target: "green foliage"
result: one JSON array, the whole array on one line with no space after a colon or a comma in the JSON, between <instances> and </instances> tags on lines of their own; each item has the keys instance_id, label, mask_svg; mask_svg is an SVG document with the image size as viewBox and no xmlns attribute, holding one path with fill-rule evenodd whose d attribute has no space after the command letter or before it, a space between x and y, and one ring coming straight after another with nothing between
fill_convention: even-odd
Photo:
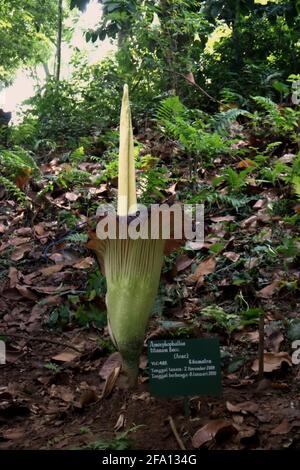
<instances>
[{"instance_id":1,"label":"green foliage","mask_svg":"<svg viewBox=\"0 0 300 470\"><path fill-rule=\"evenodd\" d=\"M170 181L167 168L163 166L158 164L157 159L155 162L152 157L150 160L155 164L151 168L143 171L138 175L137 182L137 188L140 193L139 200L140 203L146 205L160 201L164 197L162 191L167 186ZM147 168L147 164L146 161L144 156L140 164L138 162L137 168L141 167L143 169L145 164Z\"/></svg>"},{"instance_id":2,"label":"green foliage","mask_svg":"<svg viewBox=\"0 0 300 470\"><path fill-rule=\"evenodd\" d=\"M17 125L13 125L10 130L10 137L9 139L12 145L19 146L25 146L33 149L37 142L36 140L37 130L37 121L33 119L27 118L26 120Z\"/></svg>"},{"instance_id":3,"label":"green foliage","mask_svg":"<svg viewBox=\"0 0 300 470\"><path fill-rule=\"evenodd\" d=\"M80 244L85 244L88 240L88 235L84 233L72 233L74 234L69 234L65 239L73 243Z\"/></svg>"},{"instance_id":4,"label":"green foliage","mask_svg":"<svg viewBox=\"0 0 300 470\"><path fill-rule=\"evenodd\" d=\"M236 108L232 108L232 109L214 114L212 118L212 127L220 134L225 134L229 131L230 127L231 124L236 121L241 116L249 116L249 115L248 111L242 109Z\"/></svg>"},{"instance_id":5,"label":"green foliage","mask_svg":"<svg viewBox=\"0 0 300 470\"><path fill-rule=\"evenodd\" d=\"M32 155L20 147L16 147L12 150L0 149L0 167L1 173L0 178L0 182L5 188L9 195L19 203L24 206L28 201L24 192L17 184L17 178L22 178L29 179L30 177L34 177L38 179L40 175L40 171Z\"/></svg>"},{"instance_id":6,"label":"green foliage","mask_svg":"<svg viewBox=\"0 0 300 470\"><path fill-rule=\"evenodd\" d=\"M265 134L269 134L272 138L277 137L287 138L288 137L296 139L295 135L300 123L300 110L296 108L292 108L287 106L281 107L279 106L268 97L258 96L251 97L255 103L260 109L251 115L251 123L258 136L263 132Z\"/></svg>"},{"instance_id":7,"label":"green foliage","mask_svg":"<svg viewBox=\"0 0 300 470\"><path fill-rule=\"evenodd\" d=\"M56 2L49 0L38 1L34 0L26 0L26 2L21 2L17 0L0 0L0 42L1 46L0 51L0 81L9 82L12 78L17 70L20 66L45 62L49 57L51 49L51 41L55 41L57 18L57 13Z\"/></svg>"},{"instance_id":8,"label":"green foliage","mask_svg":"<svg viewBox=\"0 0 300 470\"><path fill-rule=\"evenodd\" d=\"M99 269L90 272L88 277L87 286L87 290L86 295L89 301L93 300L96 297L104 297L106 292L106 279L101 273Z\"/></svg>"},{"instance_id":9,"label":"green foliage","mask_svg":"<svg viewBox=\"0 0 300 470\"><path fill-rule=\"evenodd\" d=\"M86 304L79 305L74 313L74 319L76 324L83 327L88 327L94 325L99 328L106 326L107 322L106 311L99 311L98 305Z\"/></svg>"},{"instance_id":10,"label":"green foliage","mask_svg":"<svg viewBox=\"0 0 300 470\"><path fill-rule=\"evenodd\" d=\"M56 179L57 184L61 187L68 189L75 186L79 186L79 187L83 185L88 181L89 181L91 175L88 172L74 168L69 168L60 172Z\"/></svg>"},{"instance_id":11,"label":"green foliage","mask_svg":"<svg viewBox=\"0 0 300 470\"><path fill-rule=\"evenodd\" d=\"M103 327L107 324L106 312L99 307L99 299L104 299L106 292L106 279L97 268L88 272L85 295L68 295L67 298L62 305L53 309L48 318L45 324L50 328L54 328L65 329L69 324L78 325L84 327L88 327L94 325L99 328Z\"/></svg>"},{"instance_id":12,"label":"green foliage","mask_svg":"<svg viewBox=\"0 0 300 470\"><path fill-rule=\"evenodd\" d=\"M297 2L293 0L273 2L267 2L263 6L252 1L226 0L208 0L203 3L206 18L218 25L218 21L225 22L230 29L229 33L218 39L213 46L213 50L205 53L203 60L204 67L195 78L201 81L201 75L210 78L211 82L208 90L213 96L221 97L223 87L239 96L246 101L250 95L257 94L270 97L272 100L283 97L282 88L276 89L278 81L284 83L290 74L296 74L299 61L299 50L296 45L299 35L299 27L300 17L295 6Z\"/></svg>"},{"instance_id":13,"label":"green foliage","mask_svg":"<svg viewBox=\"0 0 300 470\"><path fill-rule=\"evenodd\" d=\"M63 211L60 211L58 216L58 220L60 224L64 224L70 229L74 229L77 225L79 222L79 218L71 212L66 210L61 210Z\"/></svg>"},{"instance_id":14,"label":"green foliage","mask_svg":"<svg viewBox=\"0 0 300 470\"><path fill-rule=\"evenodd\" d=\"M157 113L157 118L167 135L176 139L180 142L185 150L194 161L196 168L199 159L205 167L209 165L214 157L222 152L225 153L228 151L228 145L218 133L211 131L209 124L204 121L203 116L194 120L192 114L181 102L178 97L168 97L160 103Z\"/></svg>"},{"instance_id":15,"label":"green foliage","mask_svg":"<svg viewBox=\"0 0 300 470\"><path fill-rule=\"evenodd\" d=\"M139 426L133 426L125 431L116 435L113 439L109 440L105 440L103 439L90 443L80 449L95 450L124 450L132 448L133 442L129 435L137 430L141 425Z\"/></svg>"},{"instance_id":16,"label":"green foliage","mask_svg":"<svg viewBox=\"0 0 300 470\"><path fill-rule=\"evenodd\" d=\"M109 181L118 177L118 154L115 152L110 152L108 157L109 159L107 163L106 162L105 167L103 171L100 176L96 179L96 184L98 184Z\"/></svg>"},{"instance_id":17,"label":"green foliage","mask_svg":"<svg viewBox=\"0 0 300 470\"><path fill-rule=\"evenodd\" d=\"M124 450L132 448L132 441L127 435L127 433L123 433L111 440L104 440L104 439L93 442L83 447L81 447L81 449L92 450Z\"/></svg>"},{"instance_id":18,"label":"green foliage","mask_svg":"<svg viewBox=\"0 0 300 470\"><path fill-rule=\"evenodd\" d=\"M68 302L52 310L46 322L47 326L52 329L63 329L70 325L78 325L82 327L88 327L94 325L99 328L103 327L107 324L106 311L99 311L99 307L89 302L85 303L77 296L68 296Z\"/></svg>"},{"instance_id":19,"label":"green foliage","mask_svg":"<svg viewBox=\"0 0 300 470\"><path fill-rule=\"evenodd\" d=\"M85 154L85 150L83 146L81 146L72 151L69 158L71 163L73 164L77 164L85 160L86 156Z\"/></svg>"},{"instance_id":20,"label":"green foliage","mask_svg":"<svg viewBox=\"0 0 300 470\"><path fill-rule=\"evenodd\" d=\"M65 143L77 147L81 138L87 136L93 131L99 133L117 121L119 112L119 100L121 84L114 61L110 59L103 60L98 64L90 66L84 60L74 57L74 73L69 81L61 80L58 84L55 80L49 79L36 95L27 102L31 107L26 113L30 120L35 119L37 128L37 139L53 139L61 145Z\"/></svg>"},{"instance_id":21,"label":"green foliage","mask_svg":"<svg viewBox=\"0 0 300 470\"><path fill-rule=\"evenodd\" d=\"M63 328L69 324L70 322L70 310L68 305L63 304L59 307L53 309L45 323L50 328Z\"/></svg>"},{"instance_id":22,"label":"green foliage","mask_svg":"<svg viewBox=\"0 0 300 470\"><path fill-rule=\"evenodd\" d=\"M0 184L3 185L6 190L10 196L11 197L17 201L20 205L25 206L27 201L26 197L23 191L18 188L14 182L7 178L1 175L0 176Z\"/></svg>"},{"instance_id":23,"label":"green foliage","mask_svg":"<svg viewBox=\"0 0 300 470\"><path fill-rule=\"evenodd\" d=\"M299 255L299 238L298 240L291 237L284 237L280 245L278 245L276 249L277 253L283 257L287 258L291 260L295 260Z\"/></svg>"},{"instance_id":24,"label":"green foliage","mask_svg":"<svg viewBox=\"0 0 300 470\"><path fill-rule=\"evenodd\" d=\"M0 164L3 169L3 173L7 175L10 179L20 175L31 175L37 177L40 175L40 171L32 155L20 147L16 147L16 148L12 150L0 149Z\"/></svg>"},{"instance_id":25,"label":"green foliage","mask_svg":"<svg viewBox=\"0 0 300 470\"><path fill-rule=\"evenodd\" d=\"M292 181L292 182L294 189L295 193L300 200L300 176L293 176Z\"/></svg>"},{"instance_id":26,"label":"green foliage","mask_svg":"<svg viewBox=\"0 0 300 470\"><path fill-rule=\"evenodd\" d=\"M50 362L49 362L45 364L44 363L44 368L49 370L54 374L58 374L61 370L60 366L54 363Z\"/></svg>"},{"instance_id":27,"label":"green foliage","mask_svg":"<svg viewBox=\"0 0 300 470\"><path fill-rule=\"evenodd\" d=\"M233 331L247 325L253 324L257 324L260 316L263 313L261 309L255 308L248 308L247 310L239 312L239 314L235 313L230 313L226 312L223 308L216 305L212 305L202 309L200 313L212 319L216 327L223 329L227 332L228 335L231 335Z\"/></svg>"}]
</instances>

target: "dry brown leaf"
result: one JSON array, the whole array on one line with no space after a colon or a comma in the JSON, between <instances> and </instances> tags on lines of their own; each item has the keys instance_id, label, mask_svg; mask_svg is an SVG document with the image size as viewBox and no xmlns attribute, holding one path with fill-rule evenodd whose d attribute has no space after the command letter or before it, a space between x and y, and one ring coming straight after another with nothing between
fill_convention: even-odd
<instances>
[{"instance_id":1,"label":"dry brown leaf","mask_svg":"<svg viewBox=\"0 0 300 470\"><path fill-rule=\"evenodd\" d=\"M192 72L190 72L186 74L185 77L187 81L191 84L195 85L196 84L194 76Z\"/></svg>"},{"instance_id":2,"label":"dry brown leaf","mask_svg":"<svg viewBox=\"0 0 300 470\"><path fill-rule=\"evenodd\" d=\"M257 430L255 427L251 426L247 426L242 429L239 432L238 436L241 443L246 443L257 434Z\"/></svg>"},{"instance_id":3,"label":"dry brown leaf","mask_svg":"<svg viewBox=\"0 0 300 470\"><path fill-rule=\"evenodd\" d=\"M26 253L30 252L32 250L32 246L31 243L26 243L19 246L19 247L15 249L11 256L11 260L16 261L18 261L22 259Z\"/></svg>"},{"instance_id":4,"label":"dry brown leaf","mask_svg":"<svg viewBox=\"0 0 300 470\"><path fill-rule=\"evenodd\" d=\"M110 355L101 368L99 374L102 379L105 380L108 378L111 373L116 367L120 367L122 363L122 359L120 354L119 352L115 352Z\"/></svg>"},{"instance_id":5,"label":"dry brown leaf","mask_svg":"<svg viewBox=\"0 0 300 470\"><path fill-rule=\"evenodd\" d=\"M286 434L292 429L293 425L285 418L284 418L279 425L276 426L271 432L272 435L281 434Z\"/></svg>"},{"instance_id":6,"label":"dry brown leaf","mask_svg":"<svg viewBox=\"0 0 300 470\"><path fill-rule=\"evenodd\" d=\"M82 408L89 405L89 404L94 403L96 402L98 398L95 391L92 389L88 389L90 390L85 390L80 397L79 402Z\"/></svg>"},{"instance_id":7,"label":"dry brown leaf","mask_svg":"<svg viewBox=\"0 0 300 470\"><path fill-rule=\"evenodd\" d=\"M73 267L77 269L87 269L94 265L94 258L90 257L86 257L81 260L78 261Z\"/></svg>"},{"instance_id":8,"label":"dry brown leaf","mask_svg":"<svg viewBox=\"0 0 300 470\"><path fill-rule=\"evenodd\" d=\"M222 216L210 217L210 220L214 222L228 222L233 221L235 220L235 216L228 215L226 216Z\"/></svg>"},{"instance_id":9,"label":"dry brown leaf","mask_svg":"<svg viewBox=\"0 0 300 470\"><path fill-rule=\"evenodd\" d=\"M194 241L196 242L191 241L187 241L186 246L191 250L196 251L200 250L204 247L204 243L201 241Z\"/></svg>"},{"instance_id":10,"label":"dry brown leaf","mask_svg":"<svg viewBox=\"0 0 300 470\"><path fill-rule=\"evenodd\" d=\"M19 440L24 438L24 430L20 429L8 429L8 430L3 432L3 435L2 435L5 440Z\"/></svg>"},{"instance_id":11,"label":"dry brown leaf","mask_svg":"<svg viewBox=\"0 0 300 470\"><path fill-rule=\"evenodd\" d=\"M0 244L0 252L1 252L5 250L9 247L9 243L8 242L4 242Z\"/></svg>"},{"instance_id":12,"label":"dry brown leaf","mask_svg":"<svg viewBox=\"0 0 300 470\"><path fill-rule=\"evenodd\" d=\"M19 246L25 244L23 243L27 243L31 240L30 237L14 237L9 240L9 244L12 246Z\"/></svg>"},{"instance_id":13,"label":"dry brown leaf","mask_svg":"<svg viewBox=\"0 0 300 470\"><path fill-rule=\"evenodd\" d=\"M255 162L249 159L245 159L243 160L242 160L238 163L237 168L247 168L253 166L255 166Z\"/></svg>"},{"instance_id":14,"label":"dry brown leaf","mask_svg":"<svg viewBox=\"0 0 300 470\"><path fill-rule=\"evenodd\" d=\"M272 331L268 333L267 332L267 336L265 348L271 350L271 351L276 353L279 352L280 346L283 341L284 341L284 337L282 333L281 333L279 329L278 331Z\"/></svg>"},{"instance_id":15,"label":"dry brown leaf","mask_svg":"<svg viewBox=\"0 0 300 470\"><path fill-rule=\"evenodd\" d=\"M275 279L273 282L262 289L257 293L259 297L268 298L272 297L275 292L276 291L277 291L281 283L281 280L279 279Z\"/></svg>"},{"instance_id":16,"label":"dry brown leaf","mask_svg":"<svg viewBox=\"0 0 300 470\"><path fill-rule=\"evenodd\" d=\"M250 257L252 258L248 258L245 262L245 268L250 270L257 266L259 263L259 258L255 257Z\"/></svg>"},{"instance_id":17,"label":"dry brown leaf","mask_svg":"<svg viewBox=\"0 0 300 470\"><path fill-rule=\"evenodd\" d=\"M65 265L62 263L58 264L57 264L44 268L40 269L37 274L40 274L46 277L50 276L55 273L59 272L63 269Z\"/></svg>"},{"instance_id":18,"label":"dry brown leaf","mask_svg":"<svg viewBox=\"0 0 300 470\"><path fill-rule=\"evenodd\" d=\"M170 193L170 194L174 195L176 194L176 190L177 182L175 183L166 190L166 192Z\"/></svg>"},{"instance_id":19,"label":"dry brown leaf","mask_svg":"<svg viewBox=\"0 0 300 470\"><path fill-rule=\"evenodd\" d=\"M289 163L293 162L293 159L294 161L296 155L294 154L289 153L285 154L281 157L277 159L277 162L285 163Z\"/></svg>"},{"instance_id":20,"label":"dry brown leaf","mask_svg":"<svg viewBox=\"0 0 300 470\"><path fill-rule=\"evenodd\" d=\"M28 323L35 323L40 320L42 316L45 312L47 310L47 306L46 305L36 304L33 308L28 319Z\"/></svg>"},{"instance_id":21,"label":"dry brown leaf","mask_svg":"<svg viewBox=\"0 0 300 470\"><path fill-rule=\"evenodd\" d=\"M126 422L125 415L124 413L121 413L119 416L117 421L114 427L115 431L118 431L124 427Z\"/></svg>"},{"instance_id":22,"label":"dry brown leaf","mask_svg":"<svg viewBox=\"0 0 300 470\"><path fill-rule=\"evenodd\" d=\"M23 275L23 280L24 284L29 285L31 284L33 279L39 275L39 271L35 271L35 272L28 274L24 276Z\"/></svg>"},{"instance_id":23,"label":"dry brown leaf","mask_svg":"<svg viewBox=\"0 0 300 470\"><path fill-rule=\"evenodd\" d=\"M67 192L66 194L65 192L65 197L68 201L73 202L77 201L77 200L79 197L79 195L75 193L71 192Z\"/></svg>"},{"instance_id":24,"label":"dry brown leaf","mask_svg":"<svg viewBox=\"0 0 300 470\"><path fill-rule=\"evenodd\" d=\"M253 215L248 218L244 220L240 223L240 227L243 228L252 228L256 227L258 218L256 215Z\"/></svg>"},{"instance_id":25,"label":"dry brown leaf","mask_svg":"<svg viewBox=\"0 0 300 470\"><path fill-rule=\"evenodd\" d=\"M17 269L13 267L10 267L9 270L8 276L10 280L10 288L15 288L18 283L19 277L19 273Z\"/></svg>"},{"instance_id":26,"label":"dry brown leaf","mask_svg":"<svg viewBox=\"0 0 300 470\"><path fill-rule=\"evenodd\" d=\"M53 384L50 389L50 396L61 399L67 403L74 401L75 396L72 390L69 388L65 386L57 385Z\"/></svg>"},{"instance_id":27,"label":"dry brown leaf","mask_svg":"<svg viewBox=\"0 0 300 470\"><path fill-rule=\"evenodd\" d=\"M193 259L190 258L186 255L179 255L175 262L175 267L177 272L179 272L183 271L187 268L193 263Z\"/></svg>"},{"instance_id":28,"label":"dry brown leaf","mask_svg":"<svg viewBox=\"0 0 300 470\"><path fill-rule=\"evenodd\" d=\"M220 420L213 420L209 421L206 425L199 429L194 435L192 439L192 444L194 448L199 448L206 443L212 441L216 437L222 433L226 434L230 434L237 433L237 430L231 422L226 420L218 419Z\"/></svg>"},{"instance_id":29,"label":"dry brown leaf","mask_svg":"<svg viewBox=\"0 0 300 470\"><path fill-rule=\"evenodd\" d=\"M121 370L121 366L118 366L113 369L110 374L107 378L101 395L101 399L108 397L112 391L115 385Z\"/></svg>"},{"instance_id":30,"label":"dry brown leaf","mask_svg":"<svg viewBox=\"0 0 300 470\"><path fill-rule=\"evenodd\" d=\"M237 262L239 260L240 256L240 254L234 252L228 251L229 252L225 252L224 251L223 256L227 258L231 261L233 262Z\"/></svg>"},{"instance_id":31,"label":"dry brown leaf","mask_svg":"<svg viewBox=\"0 0 300 470\"><path fill-rule=\"evenodd\" d=\"M210 257L200 263L193 274L190 275L187 279L188 282L193 282L191 283L197 282L197 286L199 287L199 286L203 285L205 276L214 272L216 265L216 261L214 257Z\"/></svg>"},{"instance_id":32,"label":"dry brown leaf","mask_svg":"<svg viewBox=\"0 0 300 470\"><path fill-rule=\"evenodd\" d=\"M170 240L166 240L165 248L164 250L164 254L167 255L171 254L171 253L179 248L183 245L184 245L184 241L180 239L168 239Z\"/></svg>"},{"instance_id":33,"label":"dry brown leaf","mask_svg":"<svg viewBox=\"0 0 300 470\"><path fill-rule=\"evenodd\" d=\"M62 300L63 300L61 296L57 295L50 295L46 297L45 297L42 302L43 302L43 305L53 305L57 306L61 304Z\"/></svg>"},{"instance_id":34,"label":"dry brown leaf","mask_svg":"<svg viewBox=\"0 0 300 470\"><path fill-rule=\"evenodd\" d=\"M42 223L35 225L34 228L35 234L39 236L43 236L45 232L45 229Z\"/></svg>"},{"instance_id":35,"label":"dry brown leaf","mask_svg":"<svg viewBox=\"0 0 300 470\"><path fill-rule=\"evenodd\" d=\"M32 229L29 227L22 227L14 231L15 235L27 236L31 236L32 232Z\"/></svg>"},{"instance_id":36,"label":"dry brown leaf","mask_svg":"<svg viewBox=\"0 0 300 470\"><path fill-rule=\"evenodd\" d=\"M257 343L259 340L259 332L257 331L247 332L239 331L233 334L233 336L235 341L245 342L249 341L251 343Z\"/></svg>"},{"instance_id":37,"label":"dry brown leaf","mask_svg":"<svg viewBox=\"0 0 300 470\"><path fill-rule=\"evenodd\" d=\"M51 359L57 362L61 362L66 363L64 362L69 362L79 357L79 353L73 352L65 351L63 352L58 354L52 357Z\"/></svg>"},{"instance_id":38,"label":"dry brown leaf","mask_svg":"<svg viewBox=\"0 0 300 470\"><path fill-rule=\"evenodd\" d=\"M60 253L54 253L50 255L49 258L50 259L56 263L59 264L63 264L64 258L62 254Z\"/></svg>"},{"instance_id":39,"label":"dry brown leaf","mask_svg":"<svg viewBox=\"0 0 300 470\"><path fill-rule=\"evenodd\" d=\"M22 299L22 297L15 287L14 289L7 289L2 292L2 296L10 300L18 300Z\"/></svg>"},{"instance_id":40,"label":"dry brown leaf","mask_svg":"<svg viewBox=\"0 0 300 470\"><path fill-rule=\"evenodd\" d=\"M257 201L256 202L253 207L254 209L258 209L259 210L263 208L267 203L268 202L267 199L261 199Z\"/></svg>"},{"instance_id":41,"label":"dry brown leaf","mask_svg":"<svg viewBox=\"0 0 300 470\"><path fill-rule=\"evenodd\" d=\"M276 370L280 369L283 363L287 363L288 365L292 366L292 362L291 358L287 352L271 353L273 352L265 352L264 355L264 372L272 372ZM252 365L252 369L254 372L258 372L259 368L259 362L257 358Z\"/></svg>"},{"instance_id":42,"label":"dry brown leaf","mask_svg":"<svg viewBox=\"0 0 300 470\"><path fill-rule=\"evenodd\" d=\"M249 413L254 413L259 409L258 404L255 403L250 401L246 401L235 405L227 401L226 404L226 408L231 412L236 413L240 413L244 414Z\"/></svg>"},{"instance_id":43,"label":"dry brown leaf","mask_svg":"<svg viewBox=\"0 0 300 470\"><path fill-rule=\"evenodd\" d=\"M37 296L26 287L27 286L17 284L16 287L16 288L21 295L25 298L36 301L37 300Z\"/></svg>"},{"instance_id":44,"label":"dry brown leaf","mask_svg":"<svg viewBox=\"0 0 300 470\"><path fill-rule=\"evenodd\" d=\"M150 393L145 391L138 395L139 394L133 394L132 396L132 400L134 401L138 400L145 401L147 403L148 403L153 399L150 394Z\"/></svg>"}]
</instances>

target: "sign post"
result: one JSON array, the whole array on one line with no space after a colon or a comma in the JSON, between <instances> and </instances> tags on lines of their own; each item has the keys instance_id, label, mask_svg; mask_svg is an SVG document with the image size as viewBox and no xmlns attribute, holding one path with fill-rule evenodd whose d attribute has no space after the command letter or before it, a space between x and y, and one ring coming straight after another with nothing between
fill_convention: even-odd
<instances>
[{"instance_id":1,"label":"sign post","mask_svg":"<svg viewBox=\"0 0 300 470\"><path fill-rule=\"evenodd\" d=\"M201 339L179 339L157 340L150 340L148 346L150 381L150 390L151 394L156 395L172 396L177 395L187 396L192 395L219 395L222 389L221 384L220 355L219 342L216 337ZM185 414L189 412L186 399L184 408Z\"/></svg>"}]
</instances>

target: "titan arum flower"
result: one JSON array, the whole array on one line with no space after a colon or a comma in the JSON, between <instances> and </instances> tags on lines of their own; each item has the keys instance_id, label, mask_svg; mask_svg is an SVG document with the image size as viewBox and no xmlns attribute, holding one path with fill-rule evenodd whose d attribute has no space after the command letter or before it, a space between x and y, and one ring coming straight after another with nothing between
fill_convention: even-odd
<instances>
[{"instance_id":1,"label":"titan arum flower","mask_svg":"<svg viewBox=\"0 0 300 470\"><path fill-rule=\"evenodd\" d=\"M117 235L116 239L99 240L95 247L99 261L107 280L107 291L106 300L109 331L113 342L121 354L123 361L123 369L128 379L128 385L133 386L137 379L139 358L149 317L158 289L166 241L162 239L140 238L134 239L130 238L122 239ZM136 216L137 206L132 122L127 85L124 85L120 124L119 165L118 186L118 213L117 222L118 228L124 219L127 228L128 218Z\"/></svg>"}]
</instances>

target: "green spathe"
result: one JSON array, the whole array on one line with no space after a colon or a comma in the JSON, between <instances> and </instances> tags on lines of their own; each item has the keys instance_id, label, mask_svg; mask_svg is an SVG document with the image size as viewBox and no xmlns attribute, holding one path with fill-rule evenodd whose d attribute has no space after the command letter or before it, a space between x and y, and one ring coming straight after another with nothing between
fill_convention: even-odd
<instances>
[{"instance_id":1,"label":"green spathe","mask_svg":"<svg viewBox=\"0 0 300 470\"><path fill-rule=\"evenodd\" d=\"M143 344L144 337L150 313L157 293L162 265L165 242L164 240L139 239L135 240L128 239L124 240L108 240L105 252L104 261L107 283L107 295L106 299L110 332L113 340L121 354L124 362L124 368L128 376L129 384L133 385L137 379L139 357Z\"/></svg>"}]
</instances>

